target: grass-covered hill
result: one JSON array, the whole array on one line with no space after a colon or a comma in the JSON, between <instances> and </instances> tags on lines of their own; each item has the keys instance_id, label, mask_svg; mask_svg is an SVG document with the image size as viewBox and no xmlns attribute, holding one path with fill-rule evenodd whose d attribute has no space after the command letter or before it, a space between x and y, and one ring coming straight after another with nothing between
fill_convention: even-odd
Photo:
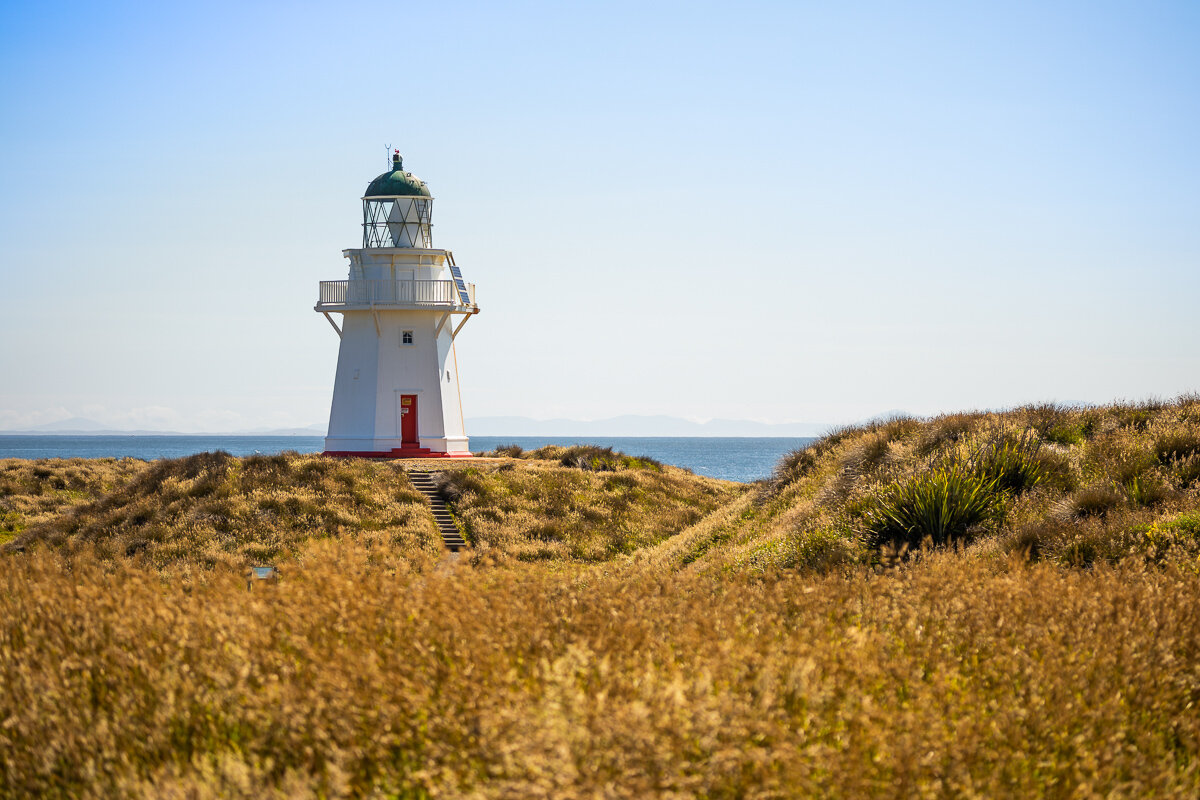
<instances>
[{"instance_id":1,"label":"grass-covered hill","mask_svg":"<svg viewBox=\"0 0 1200 800\"><path fill-rule=\"evenodd\" d=\"M65 553L87 552L107 561L128 559L154 569L210 569L219 564L230 569L302 559L314 544L330 540L359 545L381 560L440 554L443 546L427 502L413 487L405 470L414 464L291 454L237 458L218 452L149 463L130 459L0 461L0 541L9 553L43 545ZM492 459L469 463L423 462L415 468L443 470L434 476L459 517L475 558L595 562L633 551L670 537L747 488L738 484L708 479L647 459L637 459L597 448L547 448L523 460Z\"/></svg>"},{"instance_id":2,"label":"grass-covered hill","mask_svg":"<svg viewBox=\"0 0 1200 800\"><path fill-rule=\"evenodd\" d=\"M0 560L0 797L1197 797L1200 786L1200 401L1177 401L1082 409L1045 407L879 423L837 432L783 460L772 480L748 486L704 479L657 463L593 448L549 449L438 467L437 482L473 548L455 560L439 551L429 510L396 463L330 460L309 456L236 459L218 454L164 462L0 462L0 507L10 539ZM264 558L285 565L279 581L246 583L244 566Z\"/></svg>"},{"instance_id":3,"label":"grass-covered hill","mask_svg":"<svg viewBox=\"0 0 1200 800\"><path fill-rule=\"evenodd\" d=\"M1200 548L1200 396L1175 401L1073 409L1044 404L1001 413L953 414L926 421L902 418L837 431L781 461L773 479L686 532L641 555L670 564L752 571L785 568L825 571L840 565L887 563L929 543L963 550L965 557L1005 558L1011 555L1068 566L1115 563L1130 557L1195 564Z\"/></svg>"}]
</instances>

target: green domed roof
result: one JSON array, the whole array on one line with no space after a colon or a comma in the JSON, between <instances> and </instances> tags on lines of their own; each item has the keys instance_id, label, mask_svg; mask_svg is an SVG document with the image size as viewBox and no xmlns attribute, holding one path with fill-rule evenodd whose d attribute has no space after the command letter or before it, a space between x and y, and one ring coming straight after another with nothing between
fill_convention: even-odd
<instances>
[{"instance_id":1,"label":"green domed roof","mask_svg":"<svg viewBox=\"0 0 1200 800\"><path fill-rule=\"evenodd\" d=\"M411 173L404 171L400 159L396 156L393 160L393 170L382 174L375 178L368 186L364 197L389 196L417 196L432 197L425 182Z\"/></svg>"}]
</instances>

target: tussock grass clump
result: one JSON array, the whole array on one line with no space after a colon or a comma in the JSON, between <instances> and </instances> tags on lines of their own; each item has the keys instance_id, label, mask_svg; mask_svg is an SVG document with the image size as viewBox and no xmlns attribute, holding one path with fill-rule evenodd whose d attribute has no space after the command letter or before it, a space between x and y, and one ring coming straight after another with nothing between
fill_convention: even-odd
<instances>
[{"instance_id":1,"label":"tussock grass clump","mask_svg":"<svg viewBox=\"0 0 1200 800\"><path fill-rule=\"evenodd\" d=\"M979 426L981 414L958 413L939 416L925 424L918 437L916 445L916 453L921 456L927 456L955 445Z\"/></svg>"},{"instance_id":2,"label":"tussock grass clump","mask_svg":"<svg viewBox=\"0 0 1200 800\"><path fill-rule=\"evenodd\" d=\"M1170 473L1175 482L1185 489L1189 489L1200 483L1200 453L1189 457L1172 461Z\"/></svg>"},{"instance_id":3,"label":"tussock grass clump","mask_svg":"<svg viewBox=\"0 0 1200 800\"><path fill-rule=\"evenodd\" d=\"M772 475L772 486L777 490L792 484L810 474L820 461L822 457L832 451L835 445L828 436L807 446L799 448L788 453L777 463Z\"/></svg>"},{"instance_id":4,"label":"tussock grass clump","mask_svg":"<svg viewBox=\"0 0 1200 800\"><path fill-rule=\"evenodd\" d=\"M1192 424L1165 430L1154 437L1154 449L1155 455L1160 462L1170 462L1187 459L1200 454L1200 425Z\"/></svg>"},{"instance_id":5,"label":"tussock grass clump","mask_svg":"<svg viewBox=\"0 0 1200 800\"><path fill-rule=\"evenodd\" d=\"M480 454L485 457L499 457L518 458L522 457L525 451L522 447L514 443L513 444L498 446L493 450Z\"/></svg>"},{"instance_id":6,"label":"tussock grass clump","mask_svg":"<svg viewBox=\"0 0 1200 800\"><path fill-rule=\"evenodd\" d=\"M1093 484L1078 491L1070 497L1070 507L1076 517L1096 517L1103 518L1115 510L1123 508L1127 505L1127 497L1119 488L1119 484Z\"/></svg>"},{"instance_id":7,"label":"tussock grass clump","mask_svg":"<svg viewBox=\"0 0 1200 800\"><path fill-rule=\"evenodd\" d=\"M485 455L493 457L505 457L517 459L556 461L563 466L589 471L603 472L627 469L643 469L662 471L663 463L648 456L632 456L614 450L611 446L603 447L585 444L568 446L548 445L528 451L515 444L498 447Z\"/></svg>"},{"instance_id":8,"label":"tussock grass clump","mask_svg":"<svg viewBox=\"0 0 1200 800\"><path fill-rule=\"evenodd\" d=\"M564 466L595 472L616 471L623 469L641 469L661 472L663 466L661 462L646 456L631 456L614 451L612 447L602 447L591 445L578 445L567 448L558 461Z\"/></svg>"},{"instance_id":9,"label":"tussock grass clump","mask_svg":"<svg viewBox=\"0 0 1200 800\"><path fill-rule=\"evenodd\" d=\"M1091 435L1094 425L1092 418L1086 410L1052 403L1046 403L1027 406L1017 409L1013 414L1042 440L1049 443L1069 446L1082 444Z\"/></svg>"}]
</instances>

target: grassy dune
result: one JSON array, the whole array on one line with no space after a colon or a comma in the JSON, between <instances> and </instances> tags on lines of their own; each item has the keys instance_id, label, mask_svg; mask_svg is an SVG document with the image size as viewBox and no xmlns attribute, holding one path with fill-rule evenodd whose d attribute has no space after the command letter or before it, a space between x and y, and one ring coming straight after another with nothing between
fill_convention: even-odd
<instances>
[{"instance_id":1,"label":"grassy dune","mask_svg":"<svg viewBox=\"0 0 1200 800\"><path fill-rule=\"evenodd\" d=\"M791 454L779 464L773 479L747 499L638 557L674 567L760 572L777 569L823 571L850 565L885 564L919 550L926 539L962 551L965 557L1006 559L1010 555L1079 568L1131 558L1196 567L1200 551L1200 397L1184 397L1177 401L1079 409L1040 405L1002 413L953 414L930 420L896 419L834 432L807 449Z\"/></svg>"},{"instance_id":2,"label":"grassy dune","mask_svg":"<svg viewBox=\"0 0 1200 800\"><path fill-rule=\"evenodd\" d=\"M9 552L45 545L66 553L86 552L108 562L131 559L145 569L210 569L220 564L230 569L301 559L314 544L329 539L360 544L381 558L409 558L440 554L442 547L429 507L398 463L294 454L237 458L219 452L149 463L130 459L0 461L0 512L9 527ZM704 516L725 499L747 491L742 485L699 477L680 469L617 455L613 464L563 464L565 449L559 448L520 461L445 464L435 477L456 512L476 559L599 562L664 539Z\"/></svg>"},{"instance_id":3,"label":"grassy dune","mask_svg":"<svg viewBox=\"0 0 1200 800\"><path fill-rule=\"evenodd\" d=\"M749 487L701 477L680 469L594 447L549 447L520 455L506 463L459 469L439 474L437 482L476 548L475 559L518 559L524 561L604 561L658 543L698 521L722 503L747 492Z\"/></svg>"},{"instance_id":4,"label":"grassy dune","mask_svg":"<svg viewBox=\"0 0 1200 800\"><path fill-rule=\"evenodd\" d=\"M1180 401L1082 410L1047 407L887 422L838 432L782 461L773 480L741 487L606 451L550 450L446 468L438 481L474 547L470 556L450 560L437 550L427 509L394 464L288 456L254 460L212 456L165 462L8 462L0 465L0 510L20 517L0 563L0 796L257 797L782 797L1195 797L1200 791L1200 402ZM285 564L282 580L246 586L244 565L266 553Z\"/></svg>"},{"instance_id":5,"label":"grassy dune","mask_svg":"<svg viewBox=\"0 0 1200 800\"><path fill-rule=\"evenodd\" d=\"M393 556L440 552L441 542L424 499L412 486L402 470L391 464L357 460L336 460L293 454L236 458L223 453L206 453L184 458L152 462L98 460L91 465L91 482L82 481L75 502L29 521L7 546L9 550L43 544L71 553L84 551L105 560L132 558L145 568L208 569L219 564L232 568L296 557L315 540L328 537L352 540ZM13 461L0 463L0 476L40 471L63 475L71 487L70 475L79 468L77 460L28 463ZM12 482L4 502L18 515L36 495L37 483Z\"/></svg>"}]
</instances>

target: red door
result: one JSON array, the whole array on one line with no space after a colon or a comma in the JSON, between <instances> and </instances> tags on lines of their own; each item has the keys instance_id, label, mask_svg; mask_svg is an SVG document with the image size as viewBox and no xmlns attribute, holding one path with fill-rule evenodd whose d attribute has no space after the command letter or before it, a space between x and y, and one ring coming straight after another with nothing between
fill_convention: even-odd
<instances>
[{"instance_id":1,"label":"red door","mask_svg":"<svg viewBox=\"0 0 1200 800\"><path fill-rule=\"evenodd\" d=\"M403 445L410 445L419 446L419 441L417 423L417 395L401 395L401 437Z\"/></svg>"}]
</instances>

